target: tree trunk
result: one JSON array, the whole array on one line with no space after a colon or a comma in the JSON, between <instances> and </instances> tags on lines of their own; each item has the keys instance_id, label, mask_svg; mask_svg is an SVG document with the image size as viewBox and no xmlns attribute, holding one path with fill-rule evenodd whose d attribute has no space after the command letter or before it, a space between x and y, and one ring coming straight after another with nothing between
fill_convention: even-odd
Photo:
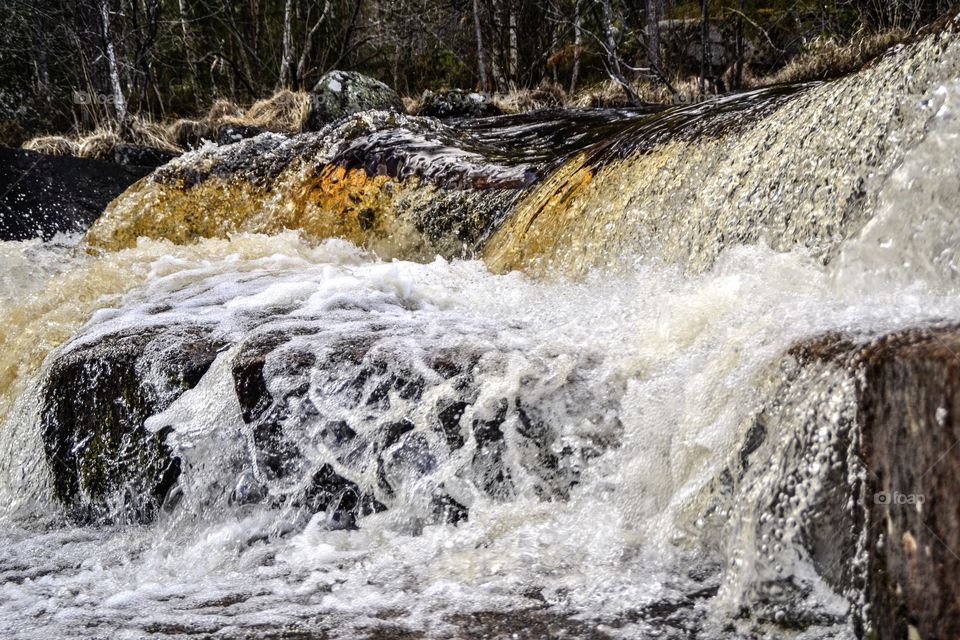
<instances>
[{"instance_id":1,"label":"tree trunk","mask_svg":"<svg viewBox=\"0 0 960 640\"><path fill-rule=\"evenodd\" d=\"M325 0L321 14L317 20L305 35L304 41L296 71L296 83L297 87L302 88L305 86L306 68L309 56L313 49L314 40L316 33L320 27L325 21L330 8L330 0Z\"/></svg>"},{"instance_id":2,"label":"tree trunk","mask_svg":"<svg viewBox=\"0 0 960 640\"><path fill-rule=\"evenodd\" d=\"M183 40L184 51L191 84L191 88L195 104L200 106L199 84L198 79L197 64L193 50L193 43L190 29L188 23L189 10L187 4L187 0L179 0L178 4L180 27Z\"/></svg>"},{"instance_id":3,"label":"tree trunk","mask_svg":"<svg viewBox=\"0 0 960 640\"><path fill-rule=\"evenodd\" d=\"M509 0L508 5L508 74L511 89L514 89L518 79L519 66L518 61L518 29L516 9L513 2Z\"/></svg>"},{"instance_id":4,"label":"tree trunk","mask_svg":"<svg viewBox=\"0 0 960 640\"><path fill-rule=\"evenodd\" d=\"M112 89L115 113L120 131L125 130L127 117L127 106L121 83L120 72L110 28L110 15L109 0L100 0L101 27L105 53L109 71L110 84Z\"/></svg>"},{"instance_id":5,"label":"tree trunk","mask_svg":"<svg viewBox=\"0 0 960 640\"><path fill-rule=\"evenodd\" d=\"M662 0L646 0L645 4L646 16L646 41L650 65L658 75L664 75L661 64L659 22L662 16Z\"/></svg>"},{"instance_id":6,"label":"tree trunk","mask_svg":"<svg viewBox=\"0 0 960 640\"><path fill-rule=\"evenodd\" d=\"M734 70L733 86L737 90L742 89L743 79L744 51L744 26L743 15L745 0L739 0L738 5L738 11L736 26L736 60Z\"/></svg>"},{"instance_id":7,"label":"tree trunk","mask_svg":"<svg viewBox=\"0 0 960 640\"><path fill-rule=\"evenodd\" d=\"M701 0L701 56L700 91L701 95L705 95L707 87L707 75L710 64L709 19L708 16L708 0Z\"/></svg>"},{"instance_id":8,"label":"tree trunk","mask_svg":"<svg viewBox=\"0 0 960 640\"><path fill-rule=\"evenodd\" d=\"M582 38L582 29L581 0L576 0L574 6L574 43L573 58L569 94L572 96L576 89L578 78L581 58Z\"/></svg>"},{"instance_id":9,"label":"tree trunk","mask_svg":"<svg viewBox=\"0 0 960 640\"><path fill-rule=\"evenodd\" d=\"M291 79L291 73L293 61L292 26L293 0L285 0L283 32L282 37L282 56L279 77L279 87L288 89L292 86Z\"/></svg>"},{"instance_id":10,"label":"tree trunk","mask_svg":"<svg viewBox=\"0 0 960 640\"><path fill-rule=\"evenodd\" d=\"M501 16L501 0L493 0L489 8L491 15L494 28L495 37L491 45L491 69L493 76L493 88L494 92L502 92L506 90L507 83L504 78L502 62L503 58L503 30Z\"/></svg>"},{"instance_id":11,"label":"tree trunk","mask_svg":"<svg viewBox=\"0 0 960 640\"><path fill-rule=\"evenodd\" d=\"M486 67L486 54L483 44L481 24L479 9L479 0L473 0L472 6L474 26L477 50L478 70L480 81L480 87L482 92L487 93L489 88L488 83Z\"/></svg>"},{"instance_id":12,"label":"tree trunk","mask_svg":"<svg viewBox=\"0 0 960 640\"><path fill-rule=\"evenodd\" d=\"M615 32L614 17L611 0L602 0L603 22L606 44L606 51L608 60L607 67L608 75L622 87L626 94L628 102L631 106L640 106L642 101L636 91L623 75L621 69Z\"/></svg>"}]
</instances>

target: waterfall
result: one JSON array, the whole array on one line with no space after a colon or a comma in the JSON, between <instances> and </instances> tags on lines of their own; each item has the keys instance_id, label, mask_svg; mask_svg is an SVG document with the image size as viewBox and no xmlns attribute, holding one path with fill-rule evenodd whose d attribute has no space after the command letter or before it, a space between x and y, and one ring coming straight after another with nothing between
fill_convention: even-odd
<instances>
[{"instance_id":1,"label":"waterfall","mask_svg":"<svg viewBox=\"0 0 960 640\"><path fill-rule=\"evenodd\" d=\"M952 21L840 80L763 90L667 109L561 112L450 123L378 112L360 113L314 134L265 134L235 144L200 148L156 170L114 201L86 234L0 245L0 577L0 626L12 637L164 637L495 636L520 629L547 637L895 637L909 625L951 625L949 617L899 616L896 606L922 610L921 570L950 581L950 500L898 512L875 496L950 490L951 433L960 404L953 353L958 317L960 45Z\"/></svg>"}]
</instances>

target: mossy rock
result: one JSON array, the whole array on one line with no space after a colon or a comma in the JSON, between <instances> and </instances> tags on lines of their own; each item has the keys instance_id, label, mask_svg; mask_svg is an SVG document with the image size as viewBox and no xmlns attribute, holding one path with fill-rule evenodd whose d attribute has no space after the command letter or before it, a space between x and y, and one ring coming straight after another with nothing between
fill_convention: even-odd
<instances>
[{"instance_id":1,"label":"mossy rock","mask_svg":"<svg viewBox=\"0 0 960 640\"><path fill-rule=\"evenodd\" d=\"M45 379L42 392L41 423L45 451L52 474L54 493L77 521L149 521L179 476L179 464L164 443L165 433L149 433L143 426L148 417L167 408L180 394L196 385L212 362L221 345L196 326L124 330L58 353Z\"/></svg>"},{"instance_id":2,"label":"mossy rock","mask_svg":"<svg viewBox=\"0 0 960 640\"><path fill-rule=\"evenodd\" d=\"M304 131L318 131L325 125L355 113L371 110L404 111L403 103L398 94L386 84L357 72L334 70L324 75L314 87L311 97L310 111L304 124Z\"/></svg>"}]
</instances>

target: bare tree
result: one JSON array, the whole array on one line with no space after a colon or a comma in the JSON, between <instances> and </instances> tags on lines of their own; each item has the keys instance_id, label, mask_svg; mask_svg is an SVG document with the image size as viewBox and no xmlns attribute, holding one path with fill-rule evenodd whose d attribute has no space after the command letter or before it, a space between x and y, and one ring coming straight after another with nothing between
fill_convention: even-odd
<instances>
[{"instance_id":1,"label":"bare tree","mask_svg":"<svg viewBox=\"0 0 960 640\"><path fill-rule=\"evenodd\" d=\"M646 44L650 65L659 75L663 75L663 70L661 64L659 22L663 15L663 0L645 0L646 26Z\"/></svg>"},{"instance_id":2,"label":"bare tree","mask_svg":"<svg viewBox=\"0 0 960 640\"><path fill-rule=\"evenodd\" d=\"M178 0L178 13L183 46L183 51L191 81L191 86L195 104L199 97L197 63L194 51L194 42L191 29L189 25L189 11L187 0Z\"/></svg>"},{"instance_id":3,"label":"bare tree","mask_svg":"<svg viewBox=\"0 0 960 640\"><path fill-rule=\"evenodd\" d=\"M642 101L639 95L631 84L623 75L619 56L615 22L612 4L612 0L601 0L602 16L602 26L604 31L607 62L606 67L608 75L622 87L627 97L628 103L632 106L640 106Z\"/></svg>"},{"instance_id":4,"label":"bare tree","mask_svg":"<svg viewBox=\"0 0 960 640\"><path fill-rule=\"evenodd\" d=\"M279 75L279 86L285 88L291 88L291 74L293 62L292 22L293 4L293 0L285 0L282 40L282 46L281 63Z\"/></svg>"},{"instance_id":5,"label":"bare tree","mask_svg":"<svg viewBox=\"0 0 960 640\"><path fill-rule=\"evenodd\" d=\"M701 94L705 94L707 87L707 75L710 64L710 31L708 9L708 0L701 0L701 69L699 83L699 89Z\"/></svg>"},{"instance_id":6,"label":"bare tree","mask_svg":"<svg viewBox=\"0 0 960 640\"><path fill-rule=\"evenodd\" d=\"M738 90L742 88L743 81L744 51L745 46L744 39L744 8L745 0L738 0L737 16L735 27L735 53L736 57L734 67L732 83L734 89Z\"/></svg>"},{"instance_id":7,"label":"bare tree","mask_svg":"<svg viewBox=\"0 0 960 640\"><path fill-rule=\"evenodd\" d=\"M478 69L480 80L480 87L482 92L487 93L489 88L488 83L486 67L486 54L483 43L479 4L479 0L473 0L472 5L473 17L477 51Z\"/></svg>"},{"instance_id":8,"label":"bare tree","mask_svg":"<svg viewBox=\"0 0 960 640\"><path fill-rule=\"evenodd\" d=\"M114 107L118 124L122 130L126 126L127 114L127 103L123 91L120 75L120 70L116 54L111 27L109 0L100 0L99 5L101 21L101 33L103 41L103 48L108 65L110 83L112 90Z\"/></svg>"},{"instance_id":9,"label":"bare tree","mask_svg":"<svg viewBox=\"0 0 960 640\"><path fill-rule=\"evenodd\" d=\"M308 60L313 50L315 38L318 31L326 20L331 6L330 0L324 0L323 7L318 18L306 33L297 66L296 75L296 83L299 88L304 86L307 69ZM307 12L307 21L309 24L310 13L313 5L309 5Z\"/></svg>"},{"instance_id":10,"label":"bare tree","mask_svg":"<svg viewBox=\"0 0 960 640\"><path fill-rule=\"evenodd\" d=\"M575 92L577 84L580 67L582 45L583 41L582 36L583 36L581 6L581 0L575 0L574 5L574 16L573 20L574 34L574 40L573 57L569 92L571 95Z\"/></svg>"},{"instance_id":11,"label":"bare tree","mask_svg":"<svg viewBox=\"0 0 960 640\"><path fill-rule=\"evenodd\" d=\"M518 61L519 54L518 47L518 33L517 14L516 9L512 0L507 0L508 22L508 78L512 90L518 79L519 64Z\"/></svg>"}]
</instances>

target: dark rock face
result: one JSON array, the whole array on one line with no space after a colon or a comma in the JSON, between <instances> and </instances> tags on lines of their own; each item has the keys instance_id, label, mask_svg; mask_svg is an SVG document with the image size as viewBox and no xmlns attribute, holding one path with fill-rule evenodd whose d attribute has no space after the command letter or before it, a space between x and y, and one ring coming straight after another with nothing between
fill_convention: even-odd
<instances>
[{"instance_id":1,"label":"dark rock face","mask_svg":"<svg viewBox=\"0 0 960 640\"><path fill-rule=\"evenodd\" d=\"M83 231L93 223L109 202L121 193L130 185L152 171L152 166L121 165L88 159L52 156L30 151L0 147L0 240L23 240L37 237L47 239L58 233Z\"/></svg>"},{"instance_id":2,"label":"dark rock face","mask_svg":"<svg viewBox=\"0 0 960 640\"><path fill-rule=\"evenodd\" d=\"M423 93L421 97L417 115L442 118L465 117L483 117L501 115L502 111L486 96L478 93L470 93L457 89L453 90L435 92L428 90Z\"/></svg>"},{"instance_id":3,"label":"dark rock face","mask_svg":"<svg viewBox=\"0 0 960 640\"><path fill-rule=\"evenodd\" d=\"M879 639L960 637L960 586L960 487L957 480L960 461L960 334L955 326L905 330L870 340L854 336L829 335L797 345L784 358L781 382L747 434L737 463L718 480L719 492L742 496L748 486L752 495L761 496L756 512L755 538L770 548L782 539L792 539L823 581L856 603L864 593L866 606L856 612L860 632ZM811 586L769 572L762 555L751 597L753 616L798 629L817 622L804 600ZM758 488L758 469L766 470L767 488ZM800 512L790 510L798 498L806 505ZM797 427L792 431L784 431L784 417ZM787 564L775 553L770 563Z\"/></svg>"},{"instance_id":4,"label":"dark rock face","mask_svg":"<svg viewBox=\"0 0 960 640\"><path fill-rule=\"evenodd\" d=\"M893 334L868 346L860 356L864 380L859 399L859 410L863 431L863 456L869 473L867 477L868 600L878 639L907 638L911 626L920 638L960 638L960 446L960 333L955 329L936 329Z\"/></svg>"},{"instance_id":5,"label":"dark rock face","mask_svg":"<svg viewBox=\"0 0 960 640\"><path fill-rule=\"evenodd\" d=\"M79 521L99 521L116 519L149 520L178 478L179 465L164 444L164 433L149 433L144 427L145 419L170 405L183 392L196 384L212 362L220 345L198 328L174 327L127 331L110 335L68 350L56 359L44 383L41 423L46 452L54 480L54 492Z\"/></svg>"},{"instance_id":6,"label":"dark rock face","mask_svg":"<svg viewBox=\"0 0 960 640\"><path fill-rule=\"evenodd\" d=\"M312 93L310 111L304 125L304 131L318 131L325 125L336 121L346 116L363 111L372 110L384 110L402 113L404 109L403 104L398 94L386 84L357 72L334 70L324 75L315 86Z\"/></svg>"},{"instance_id":7,"label":"dark rock face","mask_svg":"<svg viewBox=\"0 0 960 640\"><path fill-rule=\"evenodd\" d=\"M127 166L153 168L163 165L180 154L155 148L125 143L120 143L114 146L113 153L113 159L116 164Z\"/></svg>"}]
</instances>

